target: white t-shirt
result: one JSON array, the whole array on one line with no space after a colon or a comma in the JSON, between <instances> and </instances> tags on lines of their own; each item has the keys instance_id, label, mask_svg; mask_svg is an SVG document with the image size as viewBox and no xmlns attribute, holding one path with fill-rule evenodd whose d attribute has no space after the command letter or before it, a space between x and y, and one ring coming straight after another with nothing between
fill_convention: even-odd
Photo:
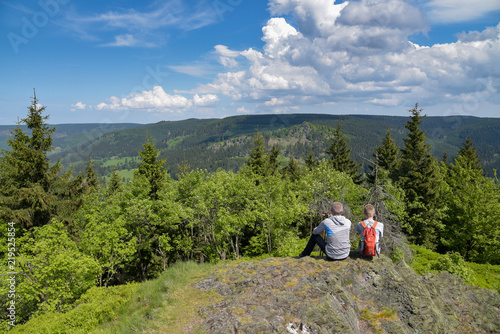
<instances>
[{"instance_id":1,"label":"white t-shirt","mask_svg":"<svg viewBox=\"0 0 500 334\"><path fill-rule=\"evenodd\" d=\"M380 254L380 240L383 236L383 231L384 227L383 223L379 222L378 222L375 228L376 234L376 249L378 254ZM364 248L364 239L363 234L364 228L360 221L356 227L356 232L360 233L360 241L358 247L358 251L362 252ZM372 227L375 222L374 220L364 220L365 225L368 227Z\"/></svg>"}]
</instances>

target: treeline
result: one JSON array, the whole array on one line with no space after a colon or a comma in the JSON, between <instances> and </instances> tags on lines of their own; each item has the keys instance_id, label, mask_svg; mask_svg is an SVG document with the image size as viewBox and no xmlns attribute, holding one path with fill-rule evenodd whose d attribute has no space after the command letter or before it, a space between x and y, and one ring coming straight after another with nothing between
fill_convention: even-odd
<instances>
[{"instance_id":1,"label":"treeline","mask_svg":"<svg viewBox=\"0 0 500 334\"><path fill-rule=\"evenodd\" d=\"M20 121L30 129L29 135L18 126L8 142L10 150L3 152L0 162L0 209L2 258L16 257L16 316L19 323L35 315L51 311L63 312L71 308L80 295L94 285L107 286L154 278L172 263L188 260L217 262L221 260L266 254L277 256L296 256L333 201L345 203L347 217L355 222L361 219L363 204L371 203L376 206L378 219L386 225L383 253L399 260L408 249L406 240L443 253L454 252L467 260L482 263L500 264L500 230L495 227L500 218L500 189L496 178L485 177L474 143L467 139L460 148L458 156L451 162L439 162L431 155L425 134L421 127L424 117L416 104L406 125L407 132L401 150L388 132L367 163L371 166L369 176L361 172L361 164L351 159L351 150L340 121L331 131L331 138L324 152L309 151L302 165L293 157L285 159L277 146L269 147L261 132L253 136L251 152L243 167L236 171L192 169L185 158L177 165L178 178L172 178L154 141L149 137L141 148L137 169L131 181L124 183L115 171L105 185L99 184L93 160L89 159L83 172L75 174L71 169L64 173L60 163L50 164L47 155L52 149L52 129L48 124L35 96L26 118ZM15 252L7 252L7 235L11 226L15 226ZM7 306L8 282L3 279L0 283L0 303ZM352 231L353 250L357 246L356 237ZM7 325L7 318L2 318L2 324ZM11 271L3 269L1 275Z\"/></svg>"},{"instance_id":2,"label":"treeline","mask_svg":"<svg viewBox=\"0 0 500 334\"><path fill-rule=\"evenodd\" d=\"M167 158L166 165L172 178L177 179L178 170L177 165L186 159L195 168L203 168L213 173L219 168L237 172L245 163L252 148L252 137L258 128L270 146L276 145L280 150L280 159L284 164L291 156L303 164L303 158L312 150L317 154L317 158L325 158L328 142L337 123L340 120L352 151L352 157L358 163L362 163L363 172L369 173L369 164L363 159L370 157L377 143L384 138L386 130L390 128L392 137L401 147L406 134L404 117L388 116L286 114L282 115L262 115L238 116L221 119L190 120L170 122L162 122L105 134L98 127L97 132L102 134L93 139L83 136L69 136L62 143L60 138L54 138L55 151L50 152L49 157L54 164L60 158L64 168L74 165L75 171L80 172L85 168L87 156L91 155L96 161L95 167L100 177L109 176L114 168L109 166L109 159L136 158L146 137L151 137L160 151L161 158ZM488 119L460 116L428 117L422 126L432 147L432 154L440 160L445 152L450 157L455 157L458 153L458 149L468 136L474 140L479 155L482 159L484 169L490 178L494 176L493 170L500 166L498 155L499 140L494 136L500 128L500 119ZM116 166L122 175L131 175L129 166ZM55 136L64 130L66 125L58 125Z\"/></svg>"}]
</instances>

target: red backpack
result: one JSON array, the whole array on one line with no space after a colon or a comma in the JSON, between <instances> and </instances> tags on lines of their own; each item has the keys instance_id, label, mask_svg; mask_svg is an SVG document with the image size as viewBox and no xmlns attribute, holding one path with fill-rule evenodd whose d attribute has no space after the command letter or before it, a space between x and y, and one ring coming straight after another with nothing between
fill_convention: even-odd
<instances>
[{"instance_id":1,"label":"red backpack","mask_svg":"<svg viewBox=\"0 0 500 334\"><path fill-rule=\"evenodd\" d=\"M373 256L378 255L376 248L376 233L375 226L376 228L378 222L376 220L375 223L370 227L368 227L364 222L360 222L364 228L363 232L364 242L364 247L362 253L365 256Z\"/></svg>"}]
</instances>

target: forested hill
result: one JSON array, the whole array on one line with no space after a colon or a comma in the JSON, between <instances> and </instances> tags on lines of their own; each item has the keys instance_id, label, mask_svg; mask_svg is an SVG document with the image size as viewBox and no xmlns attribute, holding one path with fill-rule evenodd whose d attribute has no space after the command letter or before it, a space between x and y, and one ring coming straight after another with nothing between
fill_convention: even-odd
<instances>
[{"instance_id":1,"label":"forested hill","mask_svg":"<svg viewBox=\"0 0 500 334\"><path fill-rule=\"evenodd\" d=\"M54 136L56 149L49 156L54 161L60 159L65 169L73 164L77 170L81 170L90 156L95 160L98 174L108 176L115 167L124 176L130 175L130 170L135 168L138 155L148 136L152 138L157 148L161 150L160 158L167 158L166 166L173 177L178 173L178 166L187 163L192 168L203 168L213 172L219 168L236 171L245 163L253 146L253 135L259 130L264 137L269 147L276 145L280 150L280 160L284 165L291 156L300 162L313 150L316 160L326 157L325 152L334 129L340 123L352 149L351 156L367 170L367 161L361 157L372 158L373 149L380 144L388 130L398 146L403 148L406 131L404 124L410 117L354 115L298 114L276 115L250 115L229 117L222 119L191 119L179 121L165 121L149 125L129 124L104 125L92 124L56 125L56 131ZM467 137L472 139L484 164L484 169L489 175L493 175L493 169L500 168L500 119L462 116L426 117L421 125L432 147L432 152L440 161L445 153L450 161L457 153L459 147ZM5 139L6 129L2 127L2 133Z\"/></svg>"}]
</instances>

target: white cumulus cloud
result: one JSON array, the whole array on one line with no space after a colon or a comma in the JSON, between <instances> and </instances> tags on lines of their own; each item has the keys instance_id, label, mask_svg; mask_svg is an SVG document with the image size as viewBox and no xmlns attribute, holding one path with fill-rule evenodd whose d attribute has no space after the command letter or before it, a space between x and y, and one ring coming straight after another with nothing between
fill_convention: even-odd
<instances>
[{"instance_id":1,"label":"white cumulus cloud","mask_svg":"<svg viewBox=\"0 0 500 334\"><path fill-rule=\"evenodd\" d=\"M213 106L219 102L219 98L213 94L197 95L196 93L191 100L182 95L177 94L173 95L166 93L161 86L155 86L152 90L148 91L136 92L125 98L120 98L112 96L107 103L101 103L96 106L96 109L101 110L138 109L151 111L170 112L180 112L193 107L202 107Z\"/></svg>"},{"instance_id":2,"label":"white cumulus cloud","mask_svg":"<svg viewBox=\"0 0 500 334\"><path fill-rule=\"evenodd\" d=\"M241 53L237 51L230 50L227 46L223 45L217 45L213 48L215 49L215 54L219 55L219 61L224 67L231 68L237 67L239 64L237 60L236 62L236 57L240 56Z\"/></svg>"},{"instance_id":3,"label":"white cumulus cloud","mask_svg":"<svg viewBox=\"0 0 500 334\"><path fill-rule=\"evenodd\" d=\"M320 105L342 102L368 103L387 106L410 105L423 101L428 104L450 101L485 88L482 84L484 78L490 77L494 85L500 81L500 68L497 64L500 53L500 26L490 27L481 32L462 33L456 43L433 45L429 47L420 47L410 41L411 35L429 30L425 16L421 10L401 0L367 0L353 1L336 4L330 0L269 0L270 13L274 15L262 29L264 45L261 51L251 48L238 53L220 45L215 48L219 55L232 59L242 56L248 61L248 67L231 72L219 73L214 81L200 87L198 91L229 96L234 100L257 102L264 108L291 107L307 103Z\"/></svg>"},{"instance_id":4,"label":"white cumulus cloud","mask_svg":"<svg viewBox=\"0 0 500 334\"><path fill-rule=\"evenodd\" d=\"M469 21L479 19L491 12L500 12L500 1L496 0L482 0L478 1L462 0L432 0L426 5L430 9L429 14L431 21L438 23L453 23Z\"/></svg>"},{"instance_id":5,"label":"white cumulus cloud","mask_svg":"<svg viewBox=\"0 0 500 334\"><path fill-rule=\"evenodd\" d=\"M72 108L71 111L82 110L86 109L87 105L81 102L77 102L77 103L71 105Z\"/></svg>"}]
</instances>

